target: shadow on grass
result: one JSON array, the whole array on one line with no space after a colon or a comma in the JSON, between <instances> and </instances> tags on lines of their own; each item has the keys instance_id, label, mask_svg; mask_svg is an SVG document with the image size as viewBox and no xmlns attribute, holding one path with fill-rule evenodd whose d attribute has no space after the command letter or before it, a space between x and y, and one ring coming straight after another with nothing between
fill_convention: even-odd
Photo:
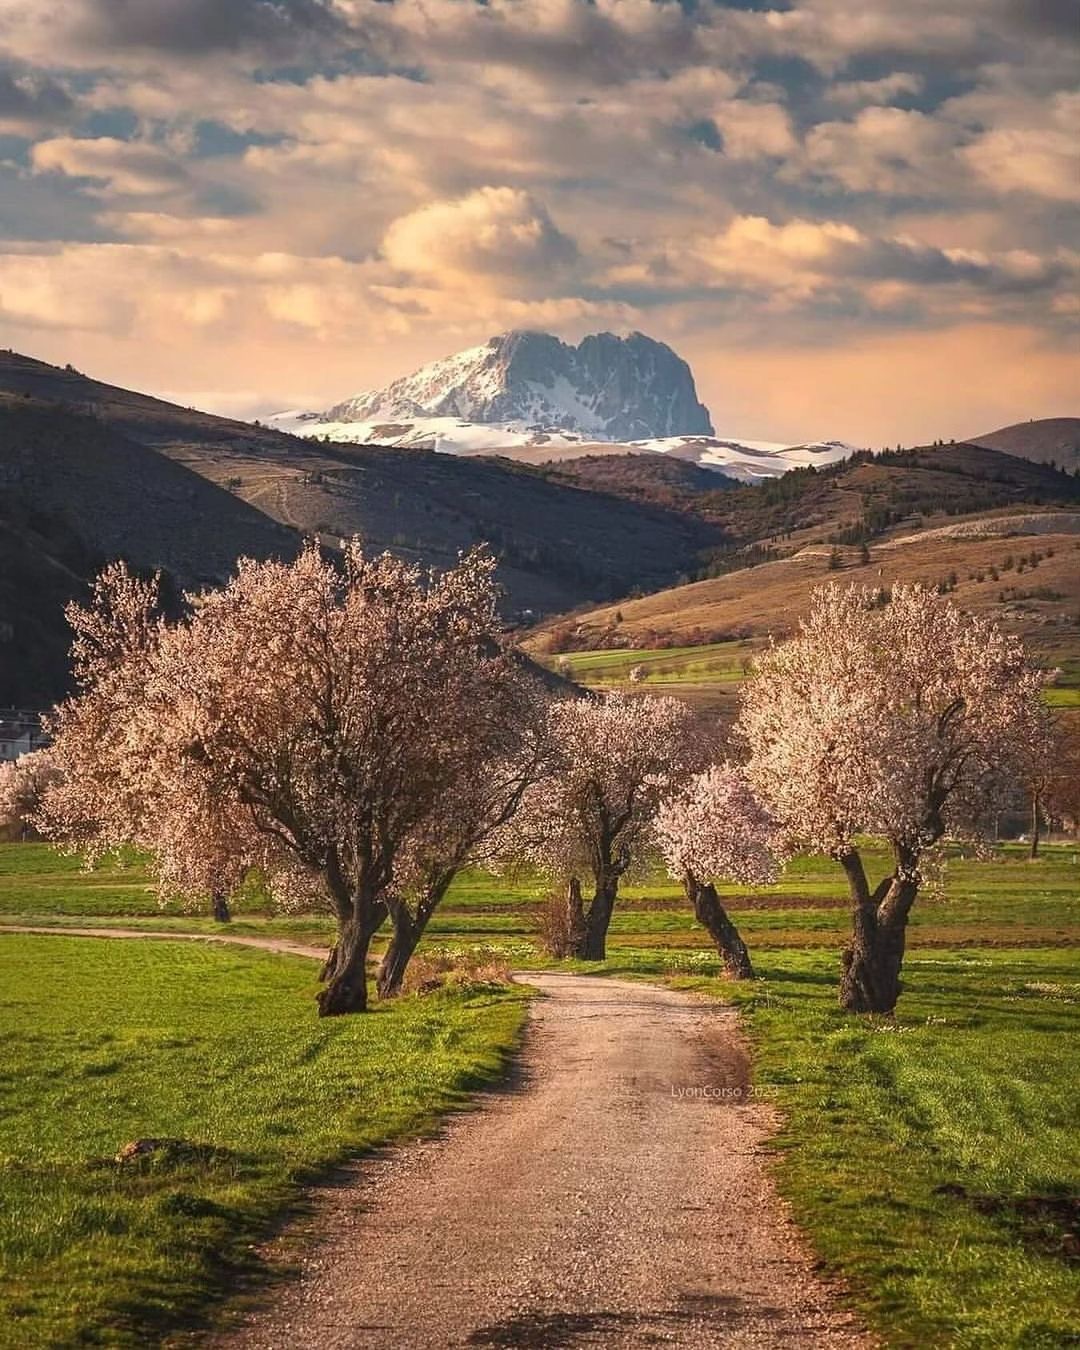
<instances>
[{"instance_id":1,"label":"shadow on grass","mask_svg":"<svg viewBox=\"0 0 1080 1350\"><path fill-rule=\"evenodd\" d=\"M936 1188L933 1194L950 1196L967 1203L979 1213L997 1222L1029 1249L1061 1261L1072 1267L1080 1266L1080 1194L1067 1188L1048 1193L1013 1196L989 1195L969 1192L967 1188L957 1183L946 1183Z\"/></svg>"}]
</instances>

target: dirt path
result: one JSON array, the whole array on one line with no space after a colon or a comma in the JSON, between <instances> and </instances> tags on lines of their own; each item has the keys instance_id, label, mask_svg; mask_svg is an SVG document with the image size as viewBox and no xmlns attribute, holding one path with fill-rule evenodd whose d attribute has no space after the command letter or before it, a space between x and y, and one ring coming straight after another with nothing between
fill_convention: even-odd
<instances>
[{"instance_id":1,"label":"dirt path","mask_svg":"<svg viewBox=\"0 0 1080 1350\"><path fill-rule=\"evenodd\" d=\"M323 961L327 954L327 948L310 946L285 938L259 937L226 934L177 932L164 930L131 929L107 927L42 926L0 924L0 932L62 936L189 941L250 947L268 951L302 956Z\"/></svg>"},{"instance_id":2,"label":"dirt path","mask_svg":"<svg viewBox=\"0 0 1080 1350\"><path fill-rule=\"evenodd\" d=\"M208 1342L219 1350L344 1349L433 1350L459 1346L544 1348L589 1346L780 1347L863 1347L871 1344L818 1277L764 1169L763 1144L773 1124L767 1106L745 1100L746 1056L734 1011L669 990L593 977L532 973L520 976L547 995L536 1002L516 1081L481 1096L477 1110L454 1117L436 1137L391 1149L350 1169L344 1181L319 1192L309 1226L320 1241L305 1248L297 1279L284 1280L233 1331Z\"/></svg>"}]
</instances>

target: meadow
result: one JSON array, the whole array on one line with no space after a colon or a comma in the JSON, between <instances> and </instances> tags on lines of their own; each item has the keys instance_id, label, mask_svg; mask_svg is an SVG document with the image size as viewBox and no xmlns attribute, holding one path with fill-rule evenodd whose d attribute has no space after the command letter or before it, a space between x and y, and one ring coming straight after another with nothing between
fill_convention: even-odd
<instances>
[{"instance_id":1,"label":"meadow","mask_svg":"<svg viewBox=\"0 0 1080 1350\"><path fill-rule=\"evenodd\" d=\"M989 858L951 850L934 893L920 900L913 916L904 989L896 1020L850 1018L835 1008L838 951L848 922L842 876L828 859L796 858L773 887L722 889L754 955L758 979L747 985L728 984L672 880L652 871L625 888L612 925L607 973L670 982L740 1004L754 1045L754 1091L780 1111L775 1175L826 1267L845 1277L855 1301L890 1346L1042 1349L1080 1343L1080 1092L1080 846L1055 844L1033 863L1020 845L999 846ZM369 1018L316 1020L311 1000L314 969L302 959L177 943L137 943L0 935L5 966L0 1021L6 1049L0 1120L4 1189L15 1202L0 1225L9 1310L19 1315L20 1345L61 1344L75 1333L110 1344L134 1343L153 1326L197 1319L234 1271L250 1264L248 1245L296 1196L301 1180L356 1149L420 1126L500 1062L522 1023L522 998L488 989L407 998ZM113 926L227 932L207 918L159 908L139 860L88 874L41 844L0 846L0 924ZM534 931L544 882L469 872L456 883L425 942L428 950L498 952L518 967L547 965ZM328 939L328 918L266 914L263 894L254 886L238 901L231 931ZM143 1134L194 1140L200 1151L128 1171L108 1161L125 1141ZM391 1068L390 1039L405 1037L404 1068ZM884 866L884 855L869 849L871 872Z\"/></svg>"},{"instance_id":2,"label":"meadow","mask_svg":"<svg viewBox=\"0 0 1080 1350\"><path fill-rule=\"evenodd\" d=\"M135 943L7 934L0 938L0 1197L0 1344L18 1348L79 1345L146 1346L179 1327L200 1325L206 1306L255 1269L252 1247L300 1196L304 1184L358 1151L429 1126L438 1113L462 1104L470 1090L498 1074L524 1020L524 991L482 986L401 1001L368 1017L318 1020L313 1013L315 962L296 957L185 942ZM117 1163L118 1151L138 1139L174 1141L140 1159Z\"/></svg>"},{"instance_id":3,"label":"meadow","mask_svg":"<svg viewBox=\"0 0 1080 1350\"><path fill-rule=\"evenodd\" d=\"M634 689L654 694L675 693L698 704L735 714L740 684L748 673L754 654L764 646L762 639L745 638L697 645L648 648L617 648L586 650L555 655L533 653L543 664L588 687L601 690ZM1046 689L1044 697L1049 706L1070 711L1080 709L1080 662L1075 655L1075 643L1044 642L1041 660L1058 672L1054 683Z\"/></svg>"}]
</instances>

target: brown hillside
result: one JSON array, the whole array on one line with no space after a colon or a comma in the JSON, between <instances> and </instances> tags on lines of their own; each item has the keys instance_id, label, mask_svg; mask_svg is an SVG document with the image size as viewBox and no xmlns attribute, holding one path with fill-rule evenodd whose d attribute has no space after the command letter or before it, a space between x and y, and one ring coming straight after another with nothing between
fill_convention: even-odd
<instances>
[{"instance_id":1,"label":"brown hillside","mask_svg":"<svg viewBox=\"0 0 1080 1350\"><path fill-rule=\"evenodd\" d=\"M789 634L805 611L812 588L832 581L876 587L915 581L947 589L957 603L973 611L998 614L1009 628L1021 634L1041 658L1051 664L1080 650L1080 515L1061 516L1063 532L962 540L939 535L898 546L871 546L865 563L860 548L812 545L793 556L590 611L537 629L527 640L528 648L545 653L565 647L585 649L618 646L650 648L671 644L721 641L745 637L757 642Z\"/></svg>"},{"instance_id":2,"label":"brown hillside","mask_svg":"<svg viewBox=\"0 0 1080 1350\"><path fill-rule=\"evenodd\" d=\"M1036 419L1013 425L971 438L972 443L1011 455L1042 463L1054 463L1060 467L1075 471L1080 465L1080 418L1067 417L1063 418Z\"/></svg>"},{"instance_id":3,"label":"brown hillside","mask_svg":"<svg viewBox=\"0 0 1080 1350\"><path fill-rule=\"evenodd\" d=\"M52 702L66 687L68 635L62 611L69 600L86 596L87 584L105 562L122 558L141 570L163 569L178 588L194 588L226 580L240 554L261 558L293 555L300 537L207 479L131 440L91 417L33 399L0 395L0 692L0 705Z\"/></svg>"}]
</instances>

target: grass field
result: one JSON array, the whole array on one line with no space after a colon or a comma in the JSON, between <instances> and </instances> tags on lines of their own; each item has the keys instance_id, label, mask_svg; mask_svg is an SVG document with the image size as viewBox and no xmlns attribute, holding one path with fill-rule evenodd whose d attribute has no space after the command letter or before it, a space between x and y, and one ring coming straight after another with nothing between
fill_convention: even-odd
<instances>
[{"instance_id":1,"label":"grass field","mask_svg":"<svg viewBox=\"0 0 1080 1350\"><path fill-rule=\"evenodd\" d=\"M298 1195L301 1183L350 1152L423 1127L499 1068L524 1019L523 995L497 988L405 999L371 1016L319 1022L313 1010L314 964L299 958L170 942L143 944L7 934L0 939L0 1196L0 1344L26 1350L31 1347L89 1344L144 1346L158 1341L166 1329L197 1323L207 1305L253 1266L250 1245ZM126 1142L147 1137L185 1141L142 1162L117 1165L115 1155Z\"/></svg>"},{"instance_id":2,"label":"grass field","mask_svg":"<svg viewBox=\"0 0 1080 1350\"><path fill-rule=\"evenodd\" d=\"M556 656L534 653L545 665L590 688L601 690L630 689L658 694L673 692L706 706L714 706L734 716L740 684L745 677L755 652L761 650L765 640L758 638L690 646L638 649L605 649L570 652ZM1057 681L1044 692L1048 706L1069 710L1080 709L1080 663L1073 656L1059 658L1056 649L1047 651L1041 659L1058 665Z\"/></svg>"},{"instance_id":3,"label":"grass field","mask_svg":"<svg viewBox=\"0 0 1080 1350\"><path fill-rule=\"evenodd\" d=\"M847 1278L862 1309L891 1346L1034 1350L1080 1343L1080 1089L1080 846L1054 845L1034 864L1010 844L981 859L951 851L937 893L915 906L899 1018L877 1023L846 1017L834 1007L839 948L848 923L843 878L835 864L821 858L796 858L774 887L722 889L754 953L759 978L751 986L729 986L671 880L655 872L627 886L616 910L606 971L673 982L742 1003L754 1044L756 1085L783 1113L775 1154L778 1179L824 1261ZM171 1268L167 1249L153 1246L177 1222L191 1227L198 1252L243 1251L243 1235L281 1204L295 1174L359 1142L405 1127L454 1094L513 1038L521 1006L499 1000L411 1002L357 1023L321 1025L310 1015L311 971L297 960L207 950L0 936L0 953L70 951L61 965L17 975L21 1001L0 995L14 1060L0 1100L19 1109L0 1115L0 1155L20 1161L40 1190L44 1215L67 1205L86 1233L63 1242L90 1266L110 1249L109 1223L131 1224L150 1274L129 1271L128 1300L146 1318L149 1282L159 1282L162 1318L198 1308L221 1276L209 1254L195 1283ZM214 932L210 919L159 912L140 866L86 875L42 845L0 846L0 922L106 924ZM545 964L535 936L535 910L547 887L535 878L510 881L475 872L459 879L433 926L427 946L496 948L519 966ZM141 1131L204 1139L228 1151L223 1168L201 1160L166 1174L127 1178L86 1164ZM233 932L280 933L325 942L331 929L324 916L268 916L254 887L239 906ZM385 1040L391 1026L416 1046L439 1045L431 1080L418 1050L389 1119L384 1117ZM71 1269L49 1255L47 1223L39 1236L47 1283L17 1286L17 1299L40 1301L39 1325L62 1317L55 1300ZM185 1076L206 1086L190 1120L173 1084ZM100 1293L88 1279L80 1287L82 1316L101 1317ZM144 1010L109 992L120 985L146 992ZM61 971L65 996L59 1010L42 993ZM175 1216L204 1197L226 1212ZM170 1042L167 1082L159 1082L156 1046ZM11 1028L38 1028L42 1040L21 1045ZM132 1201L143 1186L168 1217ZM159 1101L161 1118L143 1119L137 1103ZM107 979L92 948L119 964ZM883 854L868 850L871 873L884 866ZM449 1026L452 1055L442 1058L442 1030ZM250 1063L252 1110L241 1089ZM271 1134L275 1114L295 1132ZM50 1128L33 1129L46 1102ZM233 1108L247 1123L229 1126Z\"/></svg>"}]
</instances>

